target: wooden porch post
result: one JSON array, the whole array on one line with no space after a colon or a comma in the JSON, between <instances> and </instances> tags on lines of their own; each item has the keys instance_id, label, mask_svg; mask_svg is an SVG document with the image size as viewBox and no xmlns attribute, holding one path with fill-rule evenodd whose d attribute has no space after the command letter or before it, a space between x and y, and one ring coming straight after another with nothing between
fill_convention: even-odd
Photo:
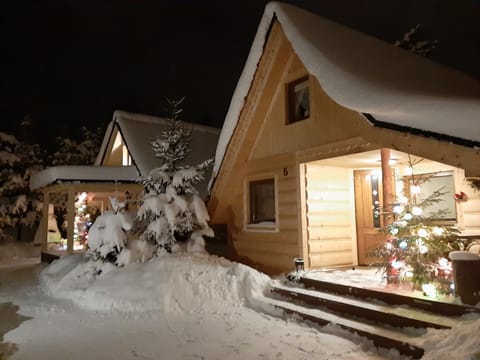
<instances>
[{"instance_id":1,"label":"wooden porch post","mask_svg":"<svg viewBox=\"0 0 480 360\"><path fill-rule=\"evenodd\" d=\"M68 189L67 210L67 252L72 254L73 250L74 227L75 215L75 193L73 189Z\"/></svg>"},{"instance_id":2,"label":"wooden porch post","mask_svg":"<svg viewBox=\"0 0 480 360\"><path fill-rule=\"evenodd\" d=\"M50 194L48 190L44 190L43 195L43 199L42 216L40 224L40 239L41 251L44 252L47 250L48 238L48 223L49 198L49 194Z\"/></svg>"},{"instance_id":3,"label":"wooden porch post","mask_svg":"<svg viewBox=\"0 0 480 360\"><path fill-rule=\"evenodd\" d=\"M382 180L383 199L383 211L390 212L392 204L394 201L395 196L395 192L394 173L392 168L389 162L391 157L390 156L390 149L386 148L383 148L380 150L381 154ZM383 215L384 226L389 224L393 219L387 215Z\"/></svg>"}]
</instances>

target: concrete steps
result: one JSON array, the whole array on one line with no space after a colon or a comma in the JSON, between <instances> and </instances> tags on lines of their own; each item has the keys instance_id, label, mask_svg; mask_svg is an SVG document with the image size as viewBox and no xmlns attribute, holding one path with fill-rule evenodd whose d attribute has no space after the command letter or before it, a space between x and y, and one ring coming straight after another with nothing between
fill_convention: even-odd
<instances>
[{"instance_id":1,"label":"concrete steps","mask_svg":"<svg viewBox=\"0 0 480 360\"><path fill-rule=\"evenodd\" d=\"M346 285L337 284L305 278L300 278L297 284L290 282L282 284L278 283L271 289L270 298L272 305L289 315L293 315L321 326L329 324L334 324L347 331L365 337L373 342L375 346L390 349L397 349L401 354L415 358L422 358L424 351L419 344L418 336L426 332L426 328L448 329L459 322L458 316L473 312L480 312L477 308L413 298L400 295Z\"/></svg>"}]
</instances>

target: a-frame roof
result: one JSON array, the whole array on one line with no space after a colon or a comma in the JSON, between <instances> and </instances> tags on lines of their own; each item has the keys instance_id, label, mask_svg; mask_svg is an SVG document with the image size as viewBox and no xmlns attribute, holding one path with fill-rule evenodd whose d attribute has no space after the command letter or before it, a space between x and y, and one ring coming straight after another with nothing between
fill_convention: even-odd
<instances>
[{"instance_id":1,"label":"a-frame roof","mask_svg":"<svg viewBox=\"0 0 480 360\"><path fill-rule=\"evenodd\" d=\"M138 169L140 176L147 176L151 170L161 165L161 161L155 157L151 145L151 140L158 136L161 136L163 131L169 126L168 119L142 114L132 113L118 110L114 112L112 121L108 125L95 165L102 165L107 155L108 149L108 145L111 141L113 136L119 131L132 159L133 165ZM192 151L187 155L186 164L195 165L205 160L214 156L220 129L192 123L186 123L192 130Z\"/></svg>"},{"instance_id":2,"label":"a-frame roof","mask_svg":"<svg viewBox=\"0 0 480 360\"><path fill-rule=\"evenodd\" d=\"M134 181L143 176L147 176L151 170L161 165L161 161L155 157L151 145L151 140L160 135L168 125L167 119L141 114L132 113L116 110L108 126L98 155L94 166L59 166L48 168L32 176L30 187L37 189L61 181L71 182L76 181L90 182L95 181ZM196 124L188 123L192 130L192 149L184 164L195 165L214 156L220 130L216 128ZM108 154L110 144L117 132L119 131L132 159L133 166L103 166ZM201 183L197 188L201 195L205 195L209 174L206 174L207 180Z\"/></svg>"},{"instance_id":3,"label":"a-frame roof","mask_svg":"<svg viewBox=\"0 0 480 360\"><path fill-rule=\"evenodd\" d=\"M347 108L363 113L371 114L380 123L395 126L422 130L427 133L439 134L446 138L464 139L469 144L480 144L480 82L458 71L451 69L367 35L340 25L304 10L284 3L272 2L267 5L259 26L243 71L232 98L216 151L214 178L221 165L228 145L235 128L259 63L272 21L277 19L296 53L310 74L316 78L324 90L334 101Z\"/></svg>"}]
</instances>

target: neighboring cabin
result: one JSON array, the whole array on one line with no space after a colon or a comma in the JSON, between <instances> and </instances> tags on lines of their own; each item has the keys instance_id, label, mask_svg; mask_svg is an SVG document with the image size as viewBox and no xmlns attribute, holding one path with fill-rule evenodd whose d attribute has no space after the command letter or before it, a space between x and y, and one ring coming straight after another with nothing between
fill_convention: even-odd
<instances>
[{"instance_id":1,"label":"neighboring cabin","mask_svg":"<svg viewBox=\"0 0 480 360\"><path fill-rule=\"evenodd\" d=\"M480 197L465 179L480 177L480 83L458 72L290 5L270 2L266 7L243 72L234 94L218 144L208 206L213 224L226 224L230 244L245 262L272 273L292 270L294 257L303 257L307 268L368 264L368 251L382 240L377 231L384 223L379 211L392 205L405 186L409 172L408 155L424 159L413 171L433 175L431 188L424 187L422 191L431 191L436 186L445 186L449 193L442 204L449 209L448 215L438 221L457 225L465 236L480 237ZM454 201L453 195L464 191L470 199L465 202Z\"/></svg>"},{"instance_id":2,"label":"neighboring cabin","mask_svg":"<svg viewBox=\"0 0 480 360\"><path fill-rule=\"evenodd\" d=\"M43 252L57 253L85 249L86 243L79 233L86 219L80 219L86 206L102 212L110 207L109 196L117 196L121 199L138 197L143 188L137 181L141 177L146 177L151 170L161 165L160 160L155 157L151 145L151 140L160 135L170 122L166 119L147 115L130 113L123 111L115 111L112 120L108 126L95 164L91 166L60 166L48 168L32 176L31 189L41 189L44 195L43 213L37 240L41 244ZM213 157L219 134L219 129L196 124L188 124L192 129L192 150L185 161L185 165L194 165ZM67 195L67 239L61 239L53 217L52 196ZM198 191L204 198L207 192L208 174L207 179L198 185Z\"/></svg>"}]
</instances>

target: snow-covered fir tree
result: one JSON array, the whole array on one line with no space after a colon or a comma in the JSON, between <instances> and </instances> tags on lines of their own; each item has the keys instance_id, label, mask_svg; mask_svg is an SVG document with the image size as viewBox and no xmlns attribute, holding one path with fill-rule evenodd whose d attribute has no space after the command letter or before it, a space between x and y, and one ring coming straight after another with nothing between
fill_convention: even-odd
<instances>
[{"instance_id":1,"label":"snow-covered fir tree","mask_svg":"<svg viewBox=\"0 0 480 360\"><path fill-rule=\"evenodd\" d=\"M40 147L36 144L29 144L18 140L15 136L0 132L0 239L12 239L12 229L16 230L15 239L21 239L21 232L24 227L34 227L38 224L41 214L42 203L40 192L30 190L29 186L30 176L43 168Z\"/></svg>"},{"instance_id":2,"label":"snow-covered fir tree","mask_svg":"<svg viewBox=\"0 0 480 360\"><path fill-rule=\"evenodd\" d=\"M188 251L204 251L204 241L203 236L213 236L213 230L208 226L209 217L205 204L199 196L195 186L203 179L206 171L213 163L213 159L209 159L195 166L181 165L191 150L191 129L178 119L182 111L180 106L184 100L175 101L168 100L170 111L169 125L160 136L152 140L151 145L156 157L161 160L162 165L151 171L149 175L140 180L144 187L144 192L137 218L140 230L140 239L152 242L158 247L158 252L176 252L180 242L186 242Z\"/></svg>"}]
</instances>

